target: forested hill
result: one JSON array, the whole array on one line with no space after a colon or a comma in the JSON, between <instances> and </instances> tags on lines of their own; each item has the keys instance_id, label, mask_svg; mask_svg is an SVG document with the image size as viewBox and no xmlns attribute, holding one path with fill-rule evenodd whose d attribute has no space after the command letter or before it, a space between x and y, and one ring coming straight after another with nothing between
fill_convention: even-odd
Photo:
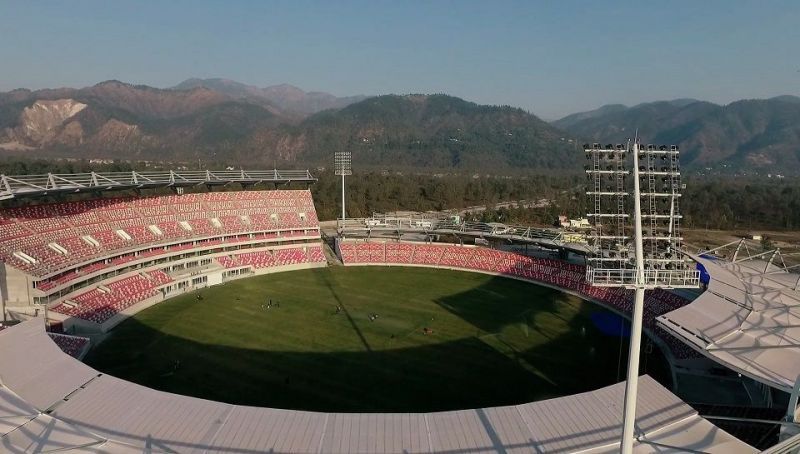
<instances>
[{"instance_id":1,"label":"forested hill","mask_svg":"<svg viewBox=\"0 0 800 454\"><path fill-rule=\"evenodd\" d=\"M742 100L723 106L691 99L647 103L631 107L617 104L569 116L549 124L521 109L505 106L480 105L443 94L337 98L326 93L309 93L287 85L259 88L224 80L189 80L170 90L110 81L79 89L16 90L0 94L0 156L165 161L180 165L252 167L330 167L334 151L352 151L355 168L408 171L510 174L514 173L579 171L582 160L579 145L585 142L620 143L631 137L637 129L645 143L678 144L683 149L682 162L690 171L709 173L771 173L800 174L800 97L784 96L763 100Z\"/></svg>"},{"instance_id":2,"label":"forested hill","mask_svg":"<svg viewBox=\"0 0 800 454\"><path fill-rule=\"evenodd\" d=\"M562 132L536 117L520 109L504 106L491 106L479 105L446 95L412 95L402 96L388 95L368 99L337 111L324 112L311 117L302 124L297 133L305 145L307 156L314 160L324 160L329 150L353 150L354 161L383 166L401 166L423 168L450 168L474 170L527 168L532 169L576 169L575 149Z\"/></svg>"},{"instance_id":3,"label":"forested hill","mask_svg":"<svg viewBox=\"0 0 800 454\"><path fill-rule=\"evenodd\" d=\"M781 96L776 98L738 101L724 106L691 99L683 99L642 104L632 107L609 105L593 111L574 114L556 121L552 124L589 141L617 143L632 136L637 129L640 137L649 143L680 145L683 151L682 163L697 170L708 168L723 171L747 172L800 173L800 98L792 96Z\"/></svg>"},{"instance_id":4,"label":"forested hill","mask_svg":"<svg viewBox=\"0 0 800 454\"><path fill-rule=\"evenodd\" d=\"M34 157L99 158L217 163L235 166L259 167L276 165L309 167L330 165L334 150L352 150L355 166L433 170L490 171L576 169L574 144L559 130L523 110L509 107L479 105L446 95L390 95L368 98L339 109L330 109L308 116L286 113L263 97L249 96L247 91L216 91L214 84L180 89L160 89L110 81L82 89L20 90L0 94L0 153Z\"/></svg>"}]
</instances>

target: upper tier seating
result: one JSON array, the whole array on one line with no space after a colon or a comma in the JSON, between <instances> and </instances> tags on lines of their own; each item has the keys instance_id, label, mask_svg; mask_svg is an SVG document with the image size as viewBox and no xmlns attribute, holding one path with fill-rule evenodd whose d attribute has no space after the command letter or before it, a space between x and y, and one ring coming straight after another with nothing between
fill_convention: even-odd
<instances>
[{"instance_id":1,"label":"upper tier seating","mask_svg":"<svg viewBox=\"0 0 800 454\"><path fill-rule=\"evenodd\" d=\"M603 303L623 313L631 314L633 305L633 293L624 289L590 286L585 279L586 271L584 266L559 260L530 257L514 253L483 248L441 244L387 243L378 242L344 242L339 244L341 257L344 264L410 264L456 268L502 274L566 289ZM655 324L656 317L688 304L689 300L664 290L648 291L645 302L644 323L646 328L657 335L665 343L676 358L689 358L699 356L693 350L664 331Z\"/></svg>"},{"instance_id":2,"label":"upper tier seating","mask_svg":"<svg viewBox=\"0 0 800 454\"><path fill-rule=\"evenodd\" d=\"M283 231L280 236L303 235L304 229L319 229L319 223L309 190L274 190L270 191L246 191L103 199L0 209L0 260L36 276L43 276L69 268L100 256L148 247L159 243L268 230ZM38 288L53 288L58 283L49 282Z\"/></svg>"}]
</instances>

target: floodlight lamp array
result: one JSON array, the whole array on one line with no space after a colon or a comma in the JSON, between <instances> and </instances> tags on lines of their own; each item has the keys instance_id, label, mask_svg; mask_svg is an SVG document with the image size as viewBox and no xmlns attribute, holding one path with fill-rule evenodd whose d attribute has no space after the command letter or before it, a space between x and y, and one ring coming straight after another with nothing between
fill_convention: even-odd
<instances>
[{"instance_id":1,"label":"floodlight lamp array","mask_svg":"<svg viewBox=\"0 0 800 454\"><path fill-rule=\"evenodd\" d=\"M629 214L627 208L627 200L630 196L627 186L630 172L625 166L630 150L629 144L610 144L603 146L598 143L584 145L586 161L585 170L589 188L586 193L590 200L592 211L587 214L594 227L589 237L591 249L597 252L591 257L594 263L602 263L603 268L627 268L631 257L627 244L631 240L628 228Z\"/></svg>"},{"instance_id":2,"label":"floodlight lamp array","mask_svg":"<svg viewBox=\"0 0 800 454\"><path fill-rule=\"evenodd\" d=\"M587 192L594 209L588 215L594 227L589 237L593 252L588 261L587 280L597 286L620 286L632 288L636 286L674 288L697 287L699 283L699 273L690 267L681 254L682 248L680 202L684 186L680 181L679 146L645 145L630 141L627 145L615 145L585 144L584 149L587 159L586 172L590 188ZM631 218L642 225L643 277L638 276L635 256L635 242L625 222ZM640 197L640 213L636 213L628 207L634 197ZM631 172L638 181L638 192L632 189L626 178ZM633 172L628 170L628 156L633 158Z\"/></svg>"},{"instance_id":3,"label":"floodlight lamp array","mask_svg":"<svg viewBox=\"0 0 800 454\"><path fill-rule=\"evenodd\" d=\"M348 151L342 152L334 152L334 165L335 175L352 175L352 154Z\"/></svg>"}]
</instances>

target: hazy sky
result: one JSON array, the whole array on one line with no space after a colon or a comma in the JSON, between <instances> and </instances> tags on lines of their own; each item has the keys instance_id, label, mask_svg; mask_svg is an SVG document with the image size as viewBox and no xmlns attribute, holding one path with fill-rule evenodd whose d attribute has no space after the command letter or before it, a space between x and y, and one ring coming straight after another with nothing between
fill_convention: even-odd
<instances>
[{"instance_id":1,"label":"hazy sky","mask_svg":"<svg viewBox=\"0 0 800 454\"><path fill-rule=\"evenodd\" d=\"M223 77L261 86L287 82L305 89L328 91L337 95L444 92L477 102L520 106L548 119L610 103L633 104L644 101L690 97L724 103L739 99L800 93L800 1L634 1L630 2L520 1L450 1L278 2L256 1L81 1L51 2L0 0L0 92L20 87L85 86L110 79L162 87L172 86L189 77Z\"/></svg>"}]
</instances>

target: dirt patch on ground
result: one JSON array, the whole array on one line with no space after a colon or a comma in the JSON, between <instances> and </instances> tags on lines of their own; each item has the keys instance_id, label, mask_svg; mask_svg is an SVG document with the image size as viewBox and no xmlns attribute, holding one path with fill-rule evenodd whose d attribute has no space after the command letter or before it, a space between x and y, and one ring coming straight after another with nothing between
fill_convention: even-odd
<instances>
[{"instance_id":1,"label":"dirt patch on ground","mask_svg":"<svg viewBox=\"0 0 800 454\"><path fill-rule=\"evenodd\" d=\"M13 151L22 151L33 150L35 147L28 146L15 141L10 141L12 142L0 143L0 149L4 150Z\"/></svg>"}]
</instances>

